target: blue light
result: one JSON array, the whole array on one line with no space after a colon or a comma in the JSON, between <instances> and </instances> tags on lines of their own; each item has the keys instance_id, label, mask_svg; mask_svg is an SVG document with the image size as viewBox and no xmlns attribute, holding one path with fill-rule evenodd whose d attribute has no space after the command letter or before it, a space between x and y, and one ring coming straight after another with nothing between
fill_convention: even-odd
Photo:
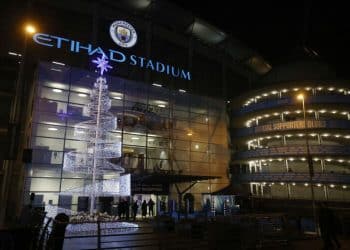
<instances>
[{"instance_id":1,"label":"blue light","mask_svg":"<svg viewBox=\"0 0 350 250\"><path fill-rule=\"evenodd\" d=\"M104 55L102 55L102 58L98 58L95 60L93 60L91 61L97 65L97 68L100 68L100 75L102 76L105 70L107 73L107 70L112 68L113 67L108 64L108 60L106 60L106 56Z\"/></svg>"},{"instance_id":2,"label":"blue light","mask_svg":"<svg viewBox=\"0 0 350 250\"><path fill-rule=\"evenodd\" d=\"M82 44L81 42L57 36L41 33L37 33L33 35L33 39L35 43L48 47L60 49L64 49L72 53L84 53L92 57L95 54L99 54L103 57L93 61L97 66L100 70L101 75L109 69L112 68L105 59L118 63L128 64L130 65L145 69L146 70L153 71L167 75L175 78L179 78L185 80L190 81L192 78L191 72L182 68L140 56L134 55L129 55L124 53L120 51L109 49L107 50L100 47L94 47L91 43L86 43Z\"/></svg>"}]
</instances>

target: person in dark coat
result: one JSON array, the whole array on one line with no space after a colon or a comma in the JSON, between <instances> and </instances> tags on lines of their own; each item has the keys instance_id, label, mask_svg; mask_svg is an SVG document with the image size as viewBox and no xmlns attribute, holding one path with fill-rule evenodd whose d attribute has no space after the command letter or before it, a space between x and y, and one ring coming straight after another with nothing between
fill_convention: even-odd
<instances>
[{"instance_id":1,"label":"person in dark coat","mask_svg":"<svg viewBox=\"0 0 350 250\"><path fill-rule=\"evenodd\" d=\"M144 200L141 206L142 214L142 218L145 218L147 214L147 205L146 200Z\"/></svg>"},{"instance_id":2,"label":"person in dark coat","mask_svg":"<svg viewBox=\"0 0 350 250\"><path fill-rule=\"evenodd\" d=\"M128 200L125 200L125 210L126 220L129 220L130 214L130 205Z\"/></svg>"},{"instance_id":3,"label":"person in dark coat","mask_svg":"<svg viewBox=\"0 0 350 250\"><path fill-rule=\"evenodd\" d=\"M333 249L335 244L337 248L340 248L341 246L337 238L338 228L339 230L338 220L333 211L329 208L325 202L321 203L319 203L319 223L321 235L322 238L324 243L324 248L322 249Z\"/></svg>"},{"instance_id":4,"label":"person in dark coat","mask_svg":"<svg viewBox=\"0 0 350 250\"><path fill-rule=\"evenodd\" d=\"M117 207L118 213L118 217L120 221L122 219L123 209L123 205L122 200L120 197L119 200Z\"/></svg>"},{"instance_id":5,"label":"person in dark coat","mask_svg":"<svg viewBox=\"0 0 350 250\"><path fill-rule=\"evenodd\" d=\"M134 201L133 206L132 204L133 217L134 222L136 219L138 207L137 201Z\"/></svg>"},{"instance_id":6,"label":"person in dark coat","mask_svg":"<svg viewBox=\"0 0 350 250\"><path fill-rule=\"evenodd\" d=\"M148 203L149 211L149 216L154 216L154 210L153 212L154 204L155 204L151 198L150 199Z\"/></svg>"}]
</instances>

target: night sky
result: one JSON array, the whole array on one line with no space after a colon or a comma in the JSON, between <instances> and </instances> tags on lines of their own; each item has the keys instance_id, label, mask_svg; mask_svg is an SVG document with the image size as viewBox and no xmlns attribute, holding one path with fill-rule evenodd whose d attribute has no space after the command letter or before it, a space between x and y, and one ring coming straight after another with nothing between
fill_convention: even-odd
<instances>
[{"instance_id":1,"label":"night sky","mask_svg":"<svg viewBox=\"0 0 350 250\"><path fill-rule=\"evenodd\" d=\"M240 40L249 47L255 50L273 65L277 65L286 61L298 47L302 49L302 44L315 51L320 55L321 59L330 64L336 71L341 79L345 77L349 78L350 74L348 68L348 59L350 55L350 25L349 10L346 1L302 1L298 0L292 1L225 1L221 0L211 1L203 1L171 0L185 9L190 10L197 16L220 28L237 39ZM232 7L228 7L226 3L231 3Z\"/></svg>"}]
</instances>

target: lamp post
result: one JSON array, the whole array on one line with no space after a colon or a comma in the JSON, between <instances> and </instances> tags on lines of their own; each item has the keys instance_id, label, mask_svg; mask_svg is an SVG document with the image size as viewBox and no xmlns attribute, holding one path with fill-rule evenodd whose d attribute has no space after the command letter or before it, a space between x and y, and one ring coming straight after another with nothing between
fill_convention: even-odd
<instances>
[{"instance_id":1,"label":"lamp post","mask_svg":"<svg viewBox=\"0 0 350 250\"><path fill-rule=\"evenodd\" d=\"M303 114L304 124L305 133L306 139L306 148L307 158L309 173L309 179L311 192L312 206L312 210L314 219L315 227L316 234L318 234L318 223L316 211L315 199L314 190L313 179L314 173L312 157L311 156L309 146L309 141L307 133L308 126L307 125L306 117L305 102L305 98L303 94L299 94L297 97L298 100L302 101Z\"/></svg>"},{"instance_id":2,"label":"lamp post","mask_svg":"<svg viewBox=\"0 0 350 250\"><path fill-rule=\"evenodd\" d=\"M9 122L12 124L13 128L11 132L11 139L9 151L9 159L15 159L18 151L18 146L19 138L18 138L20 131L18 131L21 117L20 116L23 103L24 87L23 77L24 73L24 66L26 62L27 44L28 36L36 32L35 26L28 24L24 28L25 33L24 36L24 41L22 53L17 77L15 88L15 94L13 102L11 109Z\"/></svg>"},{"instance_id":3,"label":"lamp post","mask_svg":"<svg viewBox=\"0 0 350 250\"><path fill-rule=\"evenodd\" d=\"M9 222L14 216L14 214L18 211L18 207L10 207L9 204L14 203L10 200L20 199L19 194L18 185L13 185L16 180L14 180L14 173L18 172L21 173L20 162L20 158L22 153L23 145L20 144L23 139L21 135L21 129L23 125L21 121L26 107L24 95L25 95L25 90L24 75L26 59L28 38L37 31L31 23L24 26L24 37L22 51L20 55L21 59L19 63L19 67L17 77L15 84L15 92L11 107L9 118L9 128L8 132L10 140L9 141L8 156L4 163L5 179L1 189L3 190L0 196L0 202L6 204L0 211L0 225L6 218Z\"/></svg>"}]
</instances>

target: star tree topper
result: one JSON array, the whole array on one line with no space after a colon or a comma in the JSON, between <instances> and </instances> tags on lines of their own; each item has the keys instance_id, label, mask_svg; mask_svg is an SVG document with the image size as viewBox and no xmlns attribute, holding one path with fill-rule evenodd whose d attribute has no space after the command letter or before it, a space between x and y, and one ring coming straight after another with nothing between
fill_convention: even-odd
<instances>
[{"instance_id":1,"label":"star tree topper","mask_svg":"<svg viewBox=\"0 0 350 250\"><path fill-rule=\"evenodd\" d=\"M95 60L93 60L91 61L97 65L97 68L100 68L100 75L102 76L104 72L107 72L109 68L110 69L113 67L109 65L105 55L103 55L102 58L98 58Z\"/></svg>"}]
</instances>

